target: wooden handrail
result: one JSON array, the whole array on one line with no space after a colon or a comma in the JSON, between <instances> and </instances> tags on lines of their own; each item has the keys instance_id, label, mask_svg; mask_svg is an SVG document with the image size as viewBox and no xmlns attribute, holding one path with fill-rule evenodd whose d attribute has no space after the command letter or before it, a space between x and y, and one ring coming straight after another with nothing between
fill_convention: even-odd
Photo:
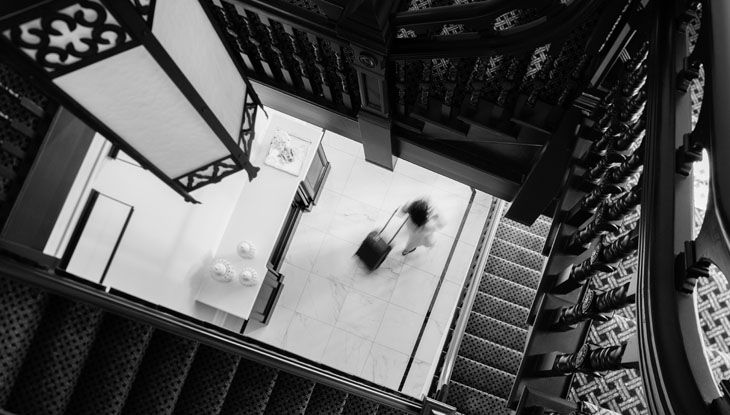
<instances>
[{"instance_id":1,"label":"wooden handrail","mask_svg":"<svg viewBox=\"0 0 730 415\"><path fill-rule=\"evenodd\" d=\"M650 412L658 415L709 414L709 403L721 396L713 382L704 354L693 296L676 290L675 273L684 272L681 268L675 269L674 258L680 252L683 242L691 238L691 234L680 227L692 218L679 217L683 204L692 203L688 196L677 192L680 183L675 172L675 153L676 143L686 131L676 131L677 111L688 111L690 107L679 107L675 86L678 57L686 55L686 45L676 39L684 34L677 30L677 15L682 12L683 2L677 0L669 2L653 1L650 6L652 11L651 47L648 60L649 66L647 116L642 206L643 215L640 221L637 303L637 314L641 371Z\"/></svg>"}]
</instances>

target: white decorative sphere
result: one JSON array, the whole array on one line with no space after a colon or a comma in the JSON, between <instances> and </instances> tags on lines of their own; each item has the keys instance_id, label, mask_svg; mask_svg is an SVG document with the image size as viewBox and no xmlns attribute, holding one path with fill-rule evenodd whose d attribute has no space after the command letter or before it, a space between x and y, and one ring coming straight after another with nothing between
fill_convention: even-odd
<instances>
[{"instance_id":1,"label":"white decorative sphere","mask_svg":"<svg viewBox=\"0 0 730 415\"><path fill-rule=\"evenodd\" d=\"M224 283L227 283L232 281L235 275L235 271L233 267L230 262L224 259L216 259L212 264L209 271L211 278L216 281Z\"/></svg>"},{"instance_id":2,"label":"white decorative sphere","mask_svg":"<svg viewBox=\"0 0 730 415\"><path fill-rule=\"evenodd\" d=\"M256 248L252 241L243 241L238 244L237 248L237 252L240 257L245 259L249 259L254 257L256 253Z\"/></svg>"},{"instance_id":3,"label":"white decorative sphere","mask_svg":"<svg viewBox=\"0 0 730 415\"><path fill-rule=\"evenodd\" d=\"M252 268L248 267L241 271L238 277L239 283L245 286L251 286L256 285L259 281L258 273Z\"/></svg>"}]
</instances>

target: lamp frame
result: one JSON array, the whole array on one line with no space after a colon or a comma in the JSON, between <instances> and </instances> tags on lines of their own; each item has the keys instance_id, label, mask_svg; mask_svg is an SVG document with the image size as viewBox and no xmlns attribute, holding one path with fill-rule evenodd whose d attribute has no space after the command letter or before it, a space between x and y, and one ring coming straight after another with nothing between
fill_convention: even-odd
<instances>
[{"instance_id":1,"label":"lamp frame","mask_svg":"<svg viewBox=\"0 0 730 415\"><path fill-rule=\"evenodd\" d=\"M37 61L20 50L21 45L13 42L4 35L0 35L0 51L6 58L8 64L19 72L29 74L32 80L53 98L113 143L179 194L188 202L200 203L188 193L208 184L218 182L226 176L245 169L251 181L260 169L250 164L250 158L257 108L262 105L242 67L241 62L228 45L205 2L199 1L205 13L246 85L246 93L239 135L234 140L179 67L152 32L152 24L154 17L155 0L150 0L149 5L144 6L138 1L98 0L107 13L111 13L128 39L102 52L95 51L89 56L82 57L79 61L48 71ZM54 83L53 79L138 46L142 46L194 108L199 115L228 151L229 155L177 177L170 177L135 149L130 144ZM85 0L44 0L28 5L21 1L16 1L5 7L0 7L0 13L7 12L6 16L0 16L0 33L13 30L30 21L40 18L73 19L57 11L79 3L84 8L99 4Z\"/></svg>"}]
</instances>

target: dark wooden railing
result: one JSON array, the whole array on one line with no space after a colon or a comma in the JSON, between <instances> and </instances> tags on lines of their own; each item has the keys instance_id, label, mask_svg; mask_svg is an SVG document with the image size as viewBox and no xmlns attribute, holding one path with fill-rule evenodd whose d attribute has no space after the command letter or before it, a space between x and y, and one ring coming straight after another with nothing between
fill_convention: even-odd
<instances>
[{"instance_id":1,"label":"dark wooden railing","mask_svg":"<svg viewBox=\"0 0 730 415\"><path fill-rule=\"evenodd\" d=\"M726 23L730 15L730 7L722 1L650 3L640 12L644 27L625 47L633 58L611 70L604 83L605 96L582 123L574 152L575 160L569 172L545 252L550 254L530 316L531 331L510 403L519 413L572 412L567 396L574 372L590 373L621 369L640 369L650 414L730 414L730 397L713 379L705 354L693 292L698 278L709 277L708 267L712 262L725 272L730 272L730 188L727 169L729 122L720 112L730 104L730 82L725 78L730 68L730 56L726 49L730 36ZM616 310L635 305L638 333L621 344L600 348L584 344L591 325L610 319ZM702 158L702 148L708 151L711 166L710 193L707 214L698 236L693 239L692 164ZM606 292L594 292L591 281L613 271L622 260L634 261L638 253L637 271L628 282ZM689 85L703 68L705 73L704 100L696 128L692 128ZM700 25L700 36L692 52L687 27ZM639 207L642 212L634 229L630 217L637 217Z\"/></svg>"}]
</instances>

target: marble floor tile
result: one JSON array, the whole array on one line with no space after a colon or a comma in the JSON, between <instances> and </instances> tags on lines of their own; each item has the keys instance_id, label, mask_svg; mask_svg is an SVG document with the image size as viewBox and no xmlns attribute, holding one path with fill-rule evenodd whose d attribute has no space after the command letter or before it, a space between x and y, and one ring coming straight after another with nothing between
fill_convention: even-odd
<instances>
[{"instance_id":1,"label":"marble floor tile","mask_svg":"<svg viewBox=\"0 0 730 415\"><path fill-rule=\"evenodd\" d=\"M471 196L471 188L464 184L450 178L440 175L438 175L437 179L434 181L433 186L434 187L454 194L460 198L465 198L468 200Z\"/></svg>"},{"instance_id":2,"label":"marble floor tile","mask_svg":"<svg viewBox=\"0 0 730 415\"><path fill-rule=\"evenodd\" d=\"M296 310L297 312L334 326L339 316L342 306L349 291L349 287L333 279L321 277L315 274L311 274L304 288Z\"/></svg>"},{"instance_id":3,"label":"marble floor tile","mask_svg":"<svg viewBox=\"0 0 730 415\"><path fill-rule=\"evenodd\" d=\"M380 210L373 206L358 200L342 195L333 214L332 221L328 233L332 235L352 243L359 245L369 232L381 229L385 222L380 220Z\"/></svg>"},{"instance_id":4,"label":"marble floor tile","mask_svg":"<svg viewBox=\"0 0 730 415\"><path fill-rule=\"evenodd\" d=\"M388 303L380 299L359 292L351 289L346 298L337 321L335 327L339 328L369 340L373 340L378 332L381 322L387 308Z\"/></svg>"},{"instance_id":5,"label":"marble floor tile","mask_svg":"<svg viewBox=\"0 0 730 415\"><path fill-rule=\"evenodd\" d=\"M249 321L244 331L245 336L255 339L275 347L281 348L290 323L295 314L294 310L279 306L273 311L273 314L267 326L261 323L253 320Z\"/></svg>"},{"instance_id":6,"label":"marble floor tile","mask_svg":"<svg viewBox=\"0 0 730 415\"><path fill-rule=\"evenodd\" d=\"M402 206L407 203L420 198L428 199L433 190L431 185L400 174L394 174L392 181L385 195L383 202L380 207L383 210L390 212L397 208Z\"/></svg>"},{"instance_id":7,"label":"marble floor tile","mask_svg":"<svg viewBox=\"0 0 730 415\"><path fill-rule=\"evenodd\" d=\"M424 320L424 314L419 314L393 304L389 304L386 310L380 327L374 341L377 344L388 347L392 349L410 356Z\"/></svg>"},{"instance_id":8,"label":"marble floor tile","mask_svg":"<svg viewBox=\"0 0 730 415\"><path fill-rule=\"evenodd\" d=\"M397 279L401 272L404 264L402 260L399 260L389 255L380 266L379 268L371 272L363 266L358 267L354 277L352 288L369 295L376 297L385 301L389 301L397 283Z\"/></svg>"},{"instance_id":9,"label":"marble floor tile","mask_svg":"<svg viewBox=\"0 0 730 415\"><path fill-rule=\"evenodd\" d=\"M383 346L374 343L369 352L362 370L361 375L363 378L392 389L397 390L402 379L409 357L404 354Z\"/></svg>"},{"instance_id":10,"label":"marble floor tile","mask_svg":"<svg viewBox=\"0 0 730 415\"><path fill-rule=\"evenodd\" d=\"M284 335L282 343L282 348L303 357L316 361L321 361L325 348L333 329L333 326L299 313L295 313Z\"/></svg>"},{"instance_id":11,"label":"marble floor tile","mask_svg":"<svg viewBox=\"0 0 730 415\"><path fill-rule=\"evenodd\" d=\"M334 328L326 347L322 359L322 363L326 365L356 376L360 376L363 366L372 346L373 341L358 336L338 328Z\"/></svg>"},{"instance_id":12,"label":"marble floor tile","mask_svg":"<svg viewBox=\"0 0 730 415\"><path fill-rule=\"evenodd\" d=\"M423 183L430 184L439 178L439 174L402 159L398 159L395 166L394 171L395 174L401 174Z\"/></svg>"},{"instance_id":13,"label":"marble floor tile","mask_svg":"<svg viewBox=\"0 0 730 415\"><path fill-rule=\"evenodd\" d=\"M371 205L377 207L382 204L393 177L392 172L376 165L362 160L355 160L347 183L341 194Z\"/></svg>"},{"instance_id":14,"label":"marble floor tile","mask_svg":"<svg viewBox=\"0 0 730 415\"><path fill-rule=\"evenodd\" d=\"M280 271L283 276L284 274L284 287L278 302L277 305L291 309L296 310L298 304L305 286L309 277L310 272L291 264L284 262Z\"/></svg>"},{"instance_id":15,"label":"marble floor tile","mask_svg":"<svg viewBox=\"0 0 730 415\"><path fill-rule=\"evenodd\" d=\"M460 240L457 243L444 279L462 285L469 271L470 266L474 256L475 250L475 246Z\"/></svg>"},{"instance_id":16,"label":"marble floor tile","mask_svg":"<svg viewBox=\"0 0 730 415\"><path fill-rule=\"evenodd\" d=\"M439 289L435 303L430 315L430 319L446 323L450 322L456 307L456 305L463 287L450 281L443 281Z\"/></svg>"},{"instance_id":17,"label":"marble floor tile","mask_svg":"<svg viewBox=\"0 0 730 415\"><path fill-rule=\"evenodd\" d=\"M489 214L489 207L479 204L472 204L471 208L461 235L459 239L464 242L476 246L478 243L480 238Z\"/></svg>"},{"instance_id":18,"label":"marble floor tile","mask_svg":"<svg viewBox=\"0 0 730 415\"><path fill-rule=\"evenodd\" d=\"M420 399L428 392L423 390L427 388L427 382L429 386L431 384L427 381L432 377L433 370L431 362L425 362L420 360L414 359L411 365L405 382L401 390L404 394Z\"/></svg>"},{"instance_id":19,"label":"marble floor tile","mask_svg":"<svg viewBox=\"0 0 730 415\"><path fill-rule=\"evenodd\" d=\"M443 271L454 243L454 238L444 235L437 231L434 235L435 246L429 248L425 247L419 247L412 253L408 254L405 258L405 264L412 266L431 273L440 277Z\"/></svg>"},{"instance_id":20,"label":"marble floor tile","mask_svg":"<svg viewBox=\"0 0 730 415\"><path fill-rule=\"evenodd\" d=\"M304 211L301 216L300 223L320 230L325 232L329 229L335 215L336 209L341 197L340 194L324 187L317 203L310 212Z\"/></svg>"},{"instance_id":21,"label":"marble floor tile","mask_svg":"<svg viewBox=\"0 0 730 415\"><path fill-rule=\"evenodd\" d=\"M414 358L426 362L435 362L443 346L444 339L446 335L447 327L444 323L429 319Z\"/></svg>"},{"instance_id":22,"label":"marble floor tile","mask_svg":"<svg viewBox=\"0 0 730 415\"><path fill-rule=\"evenodd\" d=\"M322 141L324 146L333 148L347 153L364 160L364 153L362 144L357 141L344 137L331 131L325 131Z\"/></svg>"},{"instance_id":23,"label":"marble floor tile","mask_svg":"<svg viewBox=\"0 0 730 415\"><path fill-rule=\"evenodd\" d=\"M389 302L402 307L419 314L425 314L429 307L438 281L436 276L420 269L405 264Z\"/></svg>"},{"instance_id":24,"label":"marble floor tile","mask_svg":"<svg viewBox=\"0 0 730 415\"><path fill-rule=\"evenodd\" d=\"M325 237L325 232L315 228L300 224L295 233L288 249L285 261L302 269L307 271L311 271L318 256L320 248Z\"/></svg>"},{"instance_id":25,"label":"marble floor tile","mask_svg":"<svg viewBox=\"0 0 730 415\"><path fill-rule=\"evenodd\" d=\"M327 278L335 280L347 286L351 286L358 263L357 257L354 254L359 246L334 236L328 234L324 238L319 253L316 257L312 269L312 273Z\"/></svg>"},{"instance_id":26,"label":"marble floor tile","mask_svg":"<svg viewBox=\"0 0 730 415\"><path fill-rule=\"evenodd\" d=\"M327 178L324 184L324 188L338 193L342 193L346 186L352 170L356 157L352 155L337 149L325 147L325 153L327 158L330 163L331 167L330 173Z\"/></svg>"}]
</instances>

